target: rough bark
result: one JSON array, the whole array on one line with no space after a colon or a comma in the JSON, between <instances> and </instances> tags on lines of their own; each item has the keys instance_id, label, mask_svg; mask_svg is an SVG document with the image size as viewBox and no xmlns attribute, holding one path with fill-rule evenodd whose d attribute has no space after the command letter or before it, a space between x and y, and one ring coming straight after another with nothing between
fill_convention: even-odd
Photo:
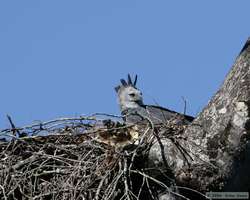
<instances>
[{"instance_id":1,"label":"rough bark","mask_svg":"<svg viewBox=\"0 0 250 200\"><path fill-rule=\"evenodd\" d=\"M176 179L177 185L181 185L195 189L201 192L212 191L250 191L250 146L249 142L250 136L250 38L249 38L239 55L221 87L208 104L178 140L179 147L186 150L181 152L179 148L170 139L162 139L165 155L168 163L173 172ZM149 159L150 165L164 168L164 160L160 152L163 148L156 142L152 147L149 154Z\"/></svg>"},{"instance_id":2,"label":"rough bark","mask_svg":"<svg viewBox=\"0 0 250 200\"><path fill-rule=\"evenodd\" d=\"M68 118L58 119L19 128L14 125L10 117L8 117L11 125L10 129L0 130L0 134L11 137L12 141L0 143L0 197L7 199L46 199L144 199L174 200L181 199L201 199L203 193L207 191L250 191L250 185L250 64L250 37L219 90L204 109L190 125L176 124L176 119L170 120L157 126L150 120L146 118L148 124L125 124L108 120L101 120L93 116L89 117ZM21 137L21 135L32 135L32 137ZM19 133L19 139L14 133Z\"/></svg>"}]
</instances>

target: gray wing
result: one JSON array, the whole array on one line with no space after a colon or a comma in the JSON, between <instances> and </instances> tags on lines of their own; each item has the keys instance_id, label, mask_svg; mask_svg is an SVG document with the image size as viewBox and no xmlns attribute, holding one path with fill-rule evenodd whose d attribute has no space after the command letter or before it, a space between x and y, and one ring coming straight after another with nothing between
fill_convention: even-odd
<instances>
[{"instance_id":1,"label":"gray wing","mask_svg":"<svg viewBox=\"0 0 250 200\"><path fill-rule=\"evenodd\" d=\"M150 117L151 120L155 123L165 123L170 120L174 120L172 121L176 124L188 124L193 121L194 118L190 116L181 114L176 112L162 107L150 105L147 105L146 108L147 112Z\"/></svg>"},{"instance_id":2,"label":"gray wing","mask_svg":"<svg viewBox=\"0 0 250 200\"><path fill-rule=\"evenodd\" d=\"M160 107L153 106L147 105L146 107L147 115L151 120L154 123L164 123L166 122L172 118L176 117L176 113L174 112L169 111L171 110L164 109Z\"/></svg>"},{"instance_id":3,"label":"gray wing","mask_svg":"<svg viewBox=\"0 0 250 200\"><path fill-rule=\"evenodd\" d=\"M149 123L145 119L147 116L147 112L145 108L143 107L139 107L137 108L129 109L122 113L124 121L126 121L128 123Z\"/></svg>"},{"instance_id":4,"label":"gray wing","mask_svg":"<svg viewBox=\"0 0 250 200\"><path fill-rule=\"evenodd\" d=\"M186 124L190 123L193 119L193 117L184 115L181 114L158 106L144 105L146 106L137 107L139 108L130 109L124 114L123 115L126 122L131 123L148 123L148 119L149 120L154 124L160 124L165 123L170 120L173 120L173 123L178 124Z\"/></svg>"}]
</instances>

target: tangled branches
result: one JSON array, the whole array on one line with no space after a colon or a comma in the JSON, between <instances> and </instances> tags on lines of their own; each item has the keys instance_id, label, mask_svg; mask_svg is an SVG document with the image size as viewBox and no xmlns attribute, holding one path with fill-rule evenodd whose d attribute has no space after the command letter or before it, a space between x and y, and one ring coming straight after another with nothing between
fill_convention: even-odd
<instances>
[{"instance_id":1,"label":"tangled branches","mask_svg":"<svg viewBox=\"0 0 250 200\"><path fill-rule=\"evenodd\" d=\"M127 125L116 121L96 119L98 118L93 116L91 117L67 118L58 119L42 123L38 123L20 128L16 128L10 118L12 125L10 129L1 130L1 135L7 136L13 138L7 142L0 143L0 195L7 199L98 199L102 200L113 199L156 199L159 192L165 190L169 191L169 185L150 176L150 172L157 169L147 168L145 161L147 157L147 153L155 138L152 127L148 125L142 128L135 125ZM163 175L167 177L167 172L162 172Z\"/></svg>"}]
</instances>

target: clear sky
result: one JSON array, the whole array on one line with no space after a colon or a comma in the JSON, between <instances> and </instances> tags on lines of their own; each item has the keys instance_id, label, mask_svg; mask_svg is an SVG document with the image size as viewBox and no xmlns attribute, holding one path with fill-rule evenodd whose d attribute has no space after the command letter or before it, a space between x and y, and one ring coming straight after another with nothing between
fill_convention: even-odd
<instances>
[{"instance_id":1,"label":"clear sky","mask_svg":"<svg viewBox=\"0 0 250 200\"><path fill-rule=\"evenodd\" d=\"M72 1L58 0L30 0L16 1L0 1L0 129L9 127L5 114L10 114L18 126L29 124L36 120L49 120L54 118L68 116L87 115L98 112L103 112L111 114L119 114L115 92L113 88L119 83L119 79L125 77L127 73L138 74L138 87L142 89L146 104L152 104L156 101L160 105L181 112L183 108L182 95L188 102L188 114L195 115L205 106L212 95L216 92L246 40L250 35L250 1L244 0L233 1L223 0L217 0L203 1L199 0L183 1L177 0L173 1L161 0L152 1L144 0L76 0Z\"/></svg>"}]
</instances>

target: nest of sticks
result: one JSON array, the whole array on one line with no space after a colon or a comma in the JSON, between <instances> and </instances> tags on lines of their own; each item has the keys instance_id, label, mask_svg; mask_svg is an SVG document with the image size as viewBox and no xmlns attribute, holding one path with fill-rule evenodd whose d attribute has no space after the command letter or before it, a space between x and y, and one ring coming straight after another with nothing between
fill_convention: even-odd
<instances>
[{"instance_id":1,"label":"nest of sticks","mask_svg":"<svg viewBox=\"0 0 250 200\"><path fill-rule=\"evenodd\" d=\"M0 141L0 196L4 199L84 199L88 200L97 199L103 200L112 199L157 199L156 191L161 187L167 189L166 185L150 175L150 170L145 163L147 158L147 154L153 142L157 139L150 123L141 127L137 125L127 125L118 120L111 119L95 116L89 117L63 118L45 122L41 122L20 128L16 128L9 116L11 128L0 131L0 135L10 139L7 141Z\"/></svg>"}]
</instances>

